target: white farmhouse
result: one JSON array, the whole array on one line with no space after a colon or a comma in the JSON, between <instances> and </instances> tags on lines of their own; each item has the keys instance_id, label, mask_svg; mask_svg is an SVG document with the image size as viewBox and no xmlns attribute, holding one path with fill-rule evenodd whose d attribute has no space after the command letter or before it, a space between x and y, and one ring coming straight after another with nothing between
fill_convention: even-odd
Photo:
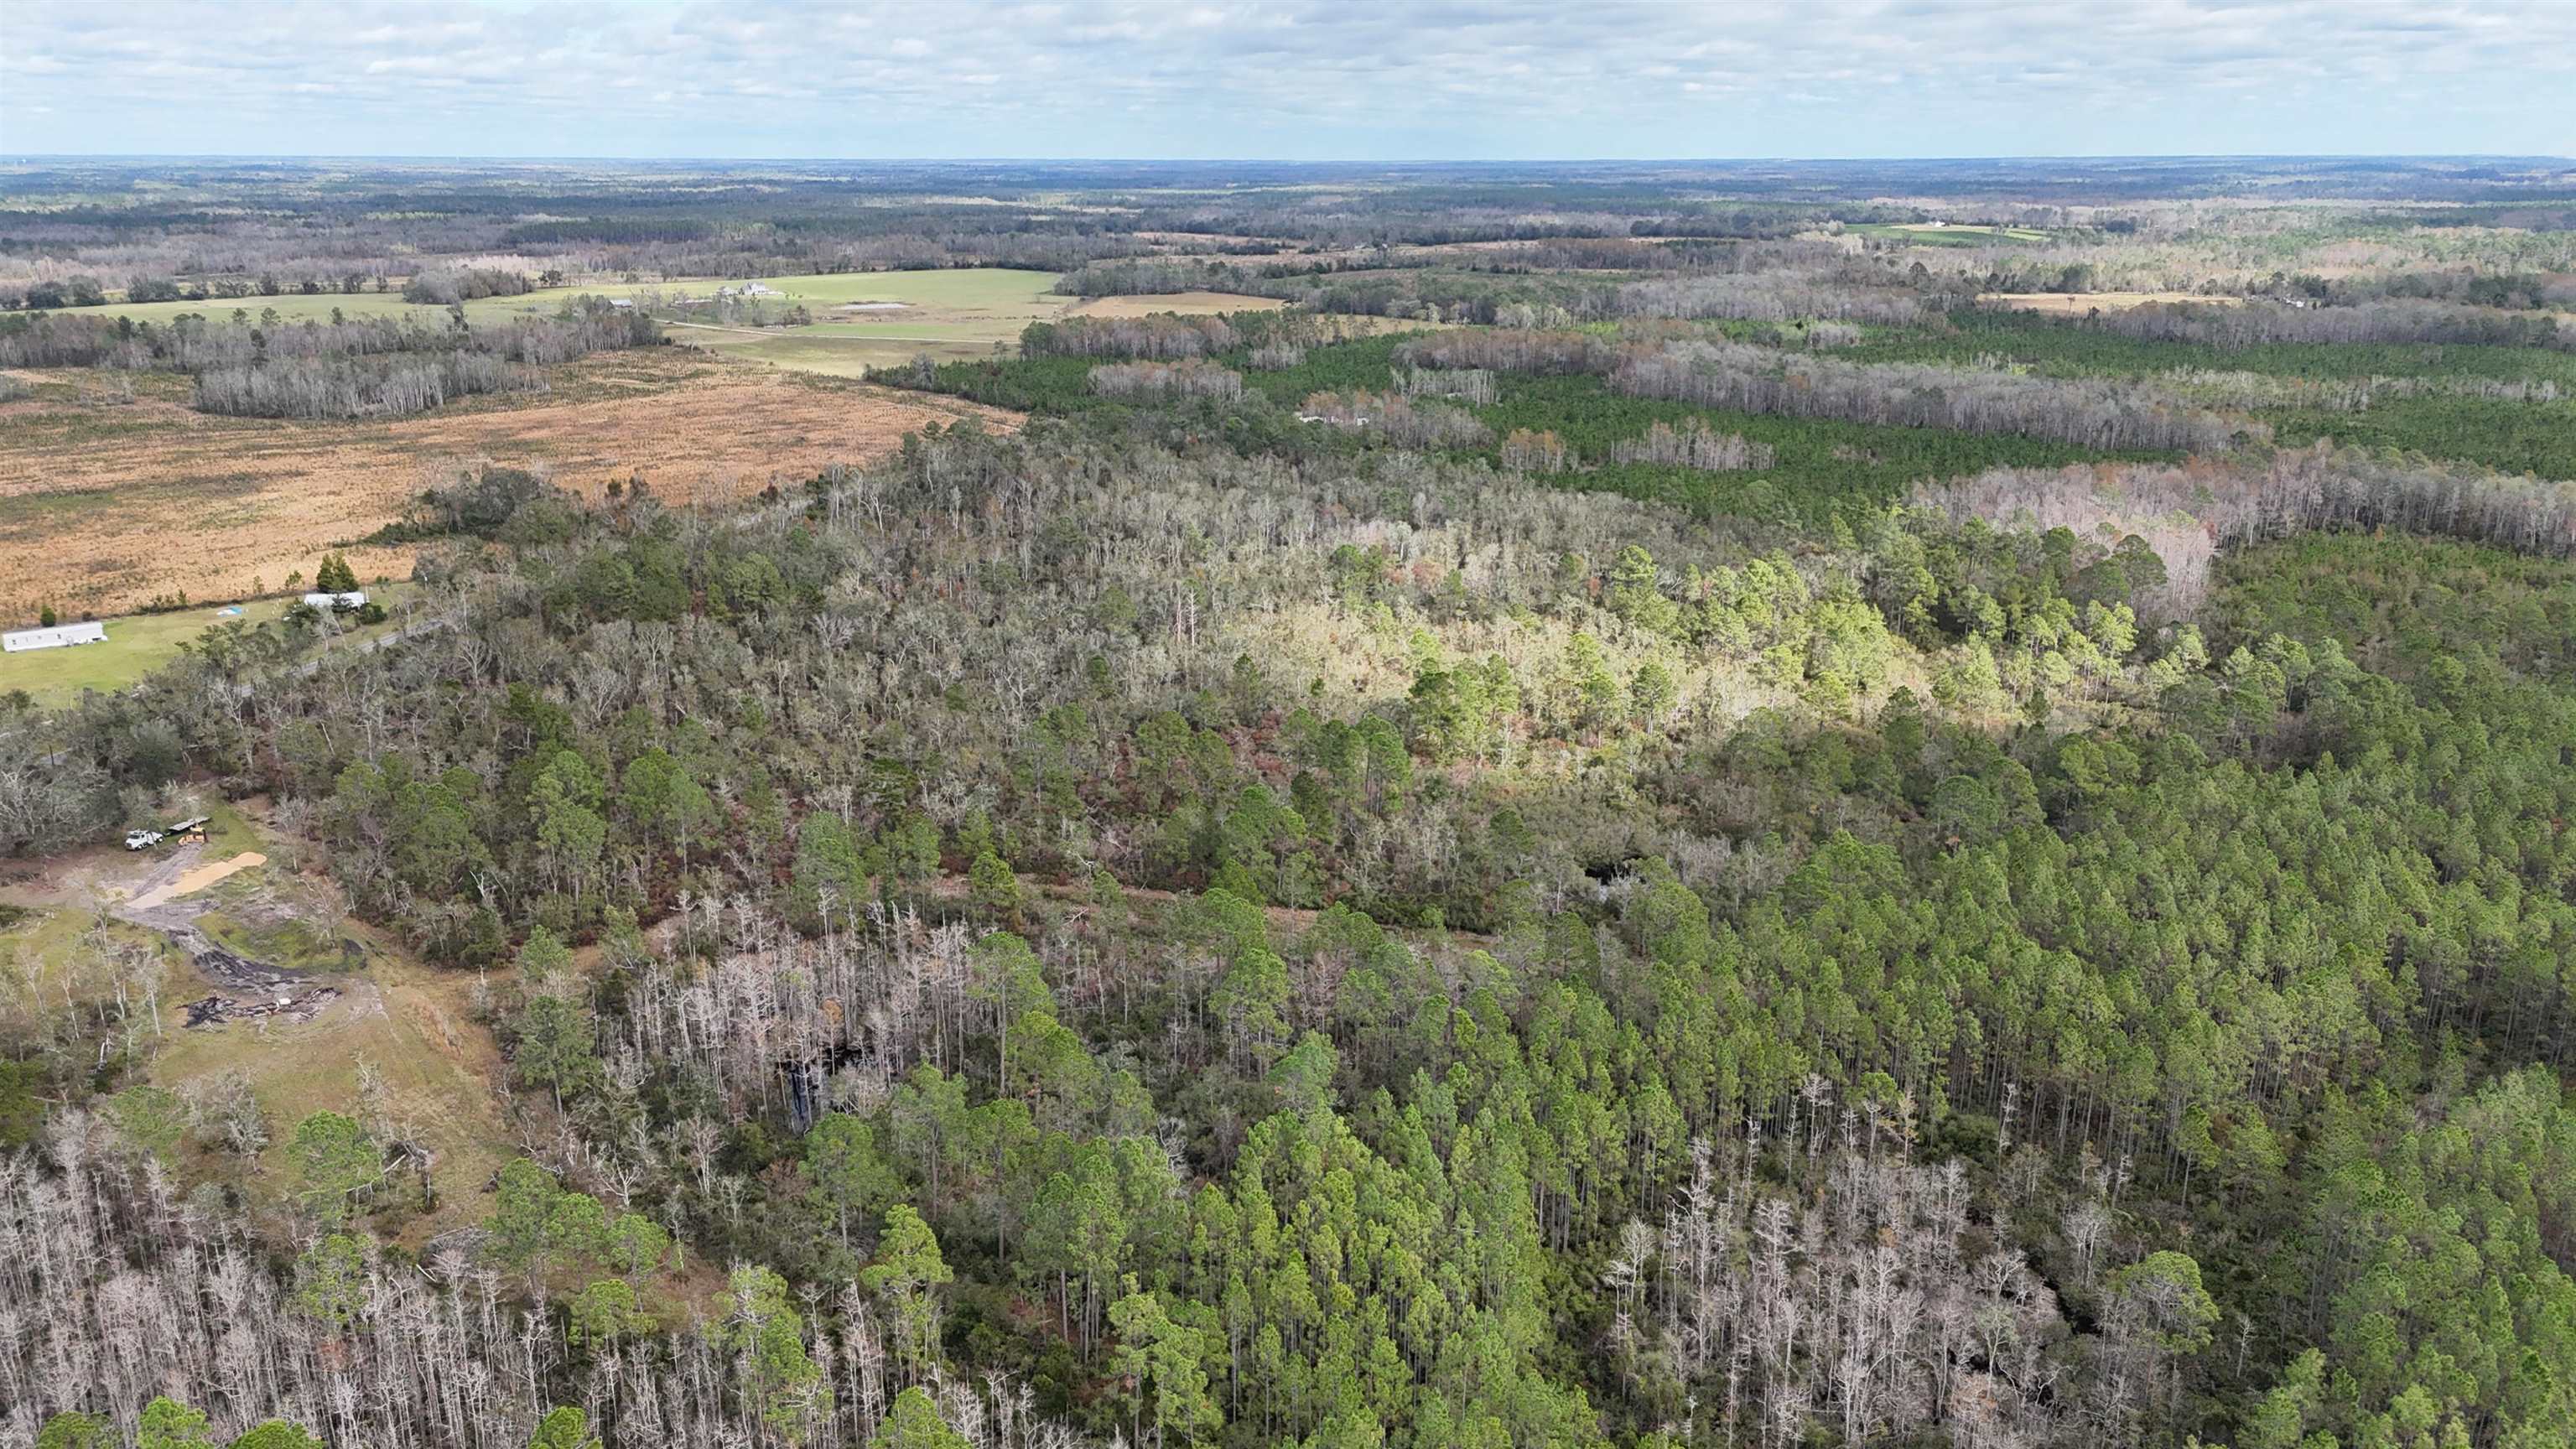
<instances>
[{"instance_id":1,"label":"white farmhouse","mask_svg":"<svg viewBox=\"0 0 2576 1449\"><path fill-rule=\"evenodd\" d=\"M92 621L15 631L0 635L0 648L10 653L83 644L106 642L107 637L103 623Z\"/></svg>"}]
</instances>

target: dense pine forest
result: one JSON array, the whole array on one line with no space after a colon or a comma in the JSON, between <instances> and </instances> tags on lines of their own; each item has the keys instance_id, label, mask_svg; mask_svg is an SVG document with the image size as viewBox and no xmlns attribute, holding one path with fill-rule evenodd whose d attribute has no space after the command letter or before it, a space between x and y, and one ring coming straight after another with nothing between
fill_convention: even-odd
<instances>
[{"instance_id":1,"label":"dense pine forest","mask_svg":"<svg viewBox=\"0 0 2576 1449\"><path fill-rule=\"evenodd\" d=\"M969 232L965 206L789 226L785 187L742 215L575 195L509 243L694 258L848 227L842 261L1047 259L1075 295L1240 292L1243 310L1039 322L1005 356L883 369L878 385L1024 413L1016 431L964 421L723 508L479 465L422 495L416 586L443 602L373 648L331 648L328 616L216 627L137 687L0 710L0 856L59 861L202 800L298 863L372 945L470 1003L439 1029L492 1050L490 1174L467 1181L387 1060L291 1111L240 1073L168 1064L264 1024L182 1025L205 955L100 905L0 939L17 991L0 1017L0 1439L68 1446L889 1446L1394 1449L2232 1446L2236 1449L2550 1449L2576 1434L2576 263L2564 194L2508 226L2389 204L2202 210L2210 178L2093 177L2046 204L1963 167L1958 199L1905 205L1573 175L1537 194L1417 177L1348 203L1086 181L1131 218ZM61 315L0 343L122 349L58 363L167 371L169 346ZM1966 246L1875 231L1936 218L2033 232ZM2030 311L2016 297L2153 285L2189 296ZM659 341L595 304L567 348ZM260 344L204 335L207 368L286 369ZM1270 250L1167 256L1169 233L1266 238ZM486 244L497 202L412 224ZM166 217L116 245L158 265Z\"/></svg>"}]
</instances>

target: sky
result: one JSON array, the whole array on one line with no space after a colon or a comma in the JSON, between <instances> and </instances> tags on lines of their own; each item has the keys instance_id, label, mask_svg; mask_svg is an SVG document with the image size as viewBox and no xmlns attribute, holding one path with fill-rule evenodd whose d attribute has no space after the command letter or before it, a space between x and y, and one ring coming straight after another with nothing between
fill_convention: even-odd
<instances>
[{"instance_id":1,"label":"sky","mask_svg":"<svg viewBox=\"0 0 2576 1449\"><path fill-rule=\"evenodd\" d=\"M1115 0L1030 4L959 0L330 0L0 0L0 153L764 158L1124 158L1332 160L2336 154L2576 154L2576 0L1485 0Z\"/></svg>"}]
</instances>

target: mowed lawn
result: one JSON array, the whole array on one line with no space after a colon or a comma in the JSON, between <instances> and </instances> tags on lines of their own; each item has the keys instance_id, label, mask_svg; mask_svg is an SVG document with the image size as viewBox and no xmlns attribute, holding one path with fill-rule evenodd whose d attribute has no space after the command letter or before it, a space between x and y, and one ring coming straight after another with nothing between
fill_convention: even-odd
<instances>
[{"instance_id":1,"label":"mowed lawn","mask_svg":"<svg viewBox=\"0 0 2576 1449\"><path fill-rule=\"evenodd\" d=\"M106 619L106 642L0 655L0 696L23 689L42 707L75 703L86 689L111 692L129 688L177 655L180 645L198 640L208 629L238 620L253 625L278 622L297 600L289 597L274 597L241 604L239 615L223 614L213 605ZM369 581L365 586L371 600L383 602L390 612L386 622L373 626L347 625L339 638L343 642L367 639L397 627L419 592L408 581L379 585Z\"/></svg>"}]
</instances>

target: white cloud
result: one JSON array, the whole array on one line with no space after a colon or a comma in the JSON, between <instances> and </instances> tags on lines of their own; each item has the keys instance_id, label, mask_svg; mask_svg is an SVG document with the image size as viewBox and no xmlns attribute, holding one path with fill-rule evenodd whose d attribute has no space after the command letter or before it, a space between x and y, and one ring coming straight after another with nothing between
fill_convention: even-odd
<instances>
[{"instance_id":1,"label":"white cloud","mask_svg":"<svg viewBox=\"0 0 2576 1449\"><path fill-rule=\"evenodd\" d=\"M1058 5L891 0L858 11L826 0L360 0L347 4L200 0L177 25L168 0L10 0L12 24L0 33L0 147L12 151L368 152L450 154L1453 156L1953 155L2052 152L2539 152L2567 145L2576 123L2557 64L2576 50L2576 7L2559 0L1986 0L1256 0L1069 0ZM475 94L472 115L454 111L458 90Z\"/></svg>"}]
</instances>

